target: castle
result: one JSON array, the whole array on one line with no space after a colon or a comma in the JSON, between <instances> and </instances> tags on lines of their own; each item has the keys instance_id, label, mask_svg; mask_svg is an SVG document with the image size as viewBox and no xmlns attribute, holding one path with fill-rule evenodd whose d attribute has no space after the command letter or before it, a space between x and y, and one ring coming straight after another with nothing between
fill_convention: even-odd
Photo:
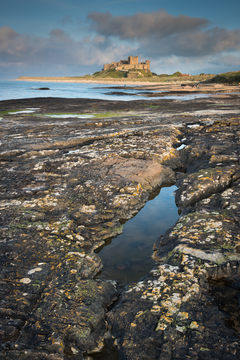
<instances>
[{"instance_id":1,"label":"castle","mask_svg":"<svg viewBox=\"0 0 240 360\"><path fill-rule=\"evenodd\" d=\"M105 64L103 68L103 70L111 70L124 71L139 70L143 70L147 72L150 71L150 60L146 60L145 62L139 63L138 60L138 56L129 56L127 60L121 60L118 62L113 62L109 64Z\"/></svg>"}]
</instances>

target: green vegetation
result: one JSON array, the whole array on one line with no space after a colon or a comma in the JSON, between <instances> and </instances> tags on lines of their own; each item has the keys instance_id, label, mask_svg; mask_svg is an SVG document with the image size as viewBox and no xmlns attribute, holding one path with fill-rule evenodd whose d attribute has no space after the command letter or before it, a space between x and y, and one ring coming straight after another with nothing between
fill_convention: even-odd
<instances>
[{"instance_id":1,"label":"green vegetation","mask_svg":"<svg viewBox=\"0 0 240 360\"><path fill-rule=\"evenodd\" d=\"M199 75L182 74L181 72L177 71L172 74L165 74L165 73L154 76L154 80L155 79L162 82L181 81L181 82L186 81L195 81L197 82L206 81L212 78L214 76L210 74L206 74L202 73Z\"/></svg>"},{"instance_id":2,"label":"green vegetation","mask_svg":"<svg viewBox=\"0 0 240 360\"><path fill-rule=\"evenodd\" d=\"M210 78L209 82L214 83L220 83L224 84L238 85L240 82L240 71L235 71L237 72L230 72L219 74L215 76L211 79Z\"/></svg>"},{"instance_id":3,"label":"green vegetation","mask_svg":"<svg viewBox=\"0 0 240 360\"><path fill-rule=\"evenodd\" d=\"M149 71L147 72L143 70L132 70L128 72L129 71L118 71L113 69L111 70L104 70L96 72L92 75L91 76L87 75L86 78L93 79L110 79L108 78L115 79L123 79L127 78L132 79L152 78L153 76L152 72Z\"/></svg>"},{"instance_id":4,"label":"green vegetation","mask_svg":"<svg viewBox=\"0 0 240 360\"><path fill-rule=\"evenodd\" d=\"M94 80L123 79L131 81L138 80L144 81L159 82L171 82L176 81L185 82L200 82L207 81L213 78L214 75L201 73L200 75L196 75L182 74L181 72L177 71L172 74L157 74L151 71L147 72L143 70L138 70L134 71L134 70L128 72L113 70L108 70L106 71L102 70L95 73L91 75L86 75L83 77L79 77L79 79ZM78 77L72 77L72 79L78 79Z\"/></svg>"},{"instance_id":5,"label":"green vegetation","mask_svg":"<svg viewBox=\"0 0 240 360\"><path fill-rule=\"evenodd\" d=\"M155 108L161 108L161 105L152 105L152 104L147 107L152 108L154 109Z\"/></svg>"},{"instance_id":6,"label":"green vegetation","mask_svg":"<svg viewBox=\"0 0 240 360\"><path fill-rule=\"evenodd\" d=\"M133 70L129 72L130 77L129 75L130 78L132 74L134 76L132 77L140 78L144 77L145 78L151 78L153 77L153 73L150 71L141 70L137 70L135 71Z\"/></svg>"},{"instance_id":7,"label":"green vegetation","mask_svg":"<svg viewBox=\"0 0 240 360\"><path fill-rule=\"evenodd\" d=\"M115 117L119 117L124 115L131 116L135 116L134 114L118 113L110 112L107 112L103 113L96 113L91 115L94 115L95 118L102 118Z\"/></svg>"},{"instance_id":8,"label":"green vegetation","mask_svg":"<svg viewBox=\"0 0 240 360\"><path fill-rule=\"evenodd\" d=\"M181 72L177 71L177 72L174 73L170 76L184 76Z\"/></svg>"},{"instance_id":9,"label":"green vegetation","mask_svg":"<svg viewBox=\"0 0 240 360\"><path fill-rule=\"evenodd\" d=\"M104 70L96 72L91 76L89 77L96 78L126 78L127 76L127 72L114 70Z\"/></svg>"},{"instance_id":10,"label":"green vegetation","mask_svg":"<svg viewBox=\"0 0 240 360\"><path fill-rule=\"evenodd\" d=\"M2 116L11 115L11 111L12 112L22 111L22 109L18 109L14 110L8 110L0 111L0 116Z\"/></svg>"},{"instance_id":11,"label":"green vegetation","mask_svg":"<svg viewBox=\"0 0 240 360\"><path fill-rule=\"evenodd\" d=\"M163 74L157 75L156 73L152 73L151 71L137 70L132 70L128 72L123 71L119 71L112 69L114 70L104 70L96 72L92 75L86 75L86 77L93 78L153 78L157 79L165 77L168 78L176 78L186 76L181 73L181 72L177 71L172 74L168 75L169 74Z\"/></svg>"}]
</instances>

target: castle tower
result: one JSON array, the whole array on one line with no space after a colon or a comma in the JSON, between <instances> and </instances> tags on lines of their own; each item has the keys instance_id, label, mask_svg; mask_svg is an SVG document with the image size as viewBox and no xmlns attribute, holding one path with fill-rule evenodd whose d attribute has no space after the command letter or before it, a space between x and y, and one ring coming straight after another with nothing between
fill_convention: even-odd
<instances>
[{"instance_id":1,"label":"castle tower","mask_svg":"<svg viewBox=\"0 0 240 360\"><path fill-rule=\"evenodd\" d=\"M150 60L146 60L145 62L146 66L146 70L150 71Z\"/></svg>"},{"instance_id":2,"label":"castle tower","mask_svg":"<svg viewBox=\"0 0 240 360\"><path fill-rule=\"evenodd\" d=\"M131 65L138 65L138 56L129 56L128 59L128 63Z\"/></svg>"}]
</instances>

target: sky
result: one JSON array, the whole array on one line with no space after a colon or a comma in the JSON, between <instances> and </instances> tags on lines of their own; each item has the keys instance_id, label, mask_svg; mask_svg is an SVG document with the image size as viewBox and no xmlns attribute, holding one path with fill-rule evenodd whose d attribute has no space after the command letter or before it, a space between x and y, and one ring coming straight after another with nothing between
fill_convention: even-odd
<instances>
[{"instance_id":1,"label":"sky","mask_svg":"<svg viewBox=\"0 0 240 360\"><path fill-rule=\"evenodd\" d=\"M0 80L11 79L21 76L76 76L93 73L102 69L103 64L126 59L129 55L138 56L141 62L147 59L151 61L151 70L159 74L166 73L170 74L179 71L190 74L209 73L217 73L240 70L240 0L203 0L199 1L187 0L58 0L8 0L1 3L0 22Z\"/></svg>"}]
</instances>

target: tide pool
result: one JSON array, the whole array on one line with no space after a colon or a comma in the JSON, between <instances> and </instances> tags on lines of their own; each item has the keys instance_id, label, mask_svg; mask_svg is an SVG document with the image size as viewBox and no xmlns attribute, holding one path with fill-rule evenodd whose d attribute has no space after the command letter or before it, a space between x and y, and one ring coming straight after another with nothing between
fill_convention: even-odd
<instances>
[{"instance_id":1,"label":"tide pool","mask_svg":"<svg viewBox=\"0 0 240 360\"><path fill-rule=\"evenodd\" d=\"M110 240L101 250L98 254L103 262L103 269L99 277L105 279L116 280L122 284L126 284L135 281L141 280L141 278L147 275L154 266L154 262L151 257L153 253L153 245L158 238L174 225L179 217L178 210L175 201L175 196L176 186L167 187L161 188L160 192L153 200L149 200L136 216L129 220L124 224L123 231L120 235Z\"/></svg>"}]
</instances>

